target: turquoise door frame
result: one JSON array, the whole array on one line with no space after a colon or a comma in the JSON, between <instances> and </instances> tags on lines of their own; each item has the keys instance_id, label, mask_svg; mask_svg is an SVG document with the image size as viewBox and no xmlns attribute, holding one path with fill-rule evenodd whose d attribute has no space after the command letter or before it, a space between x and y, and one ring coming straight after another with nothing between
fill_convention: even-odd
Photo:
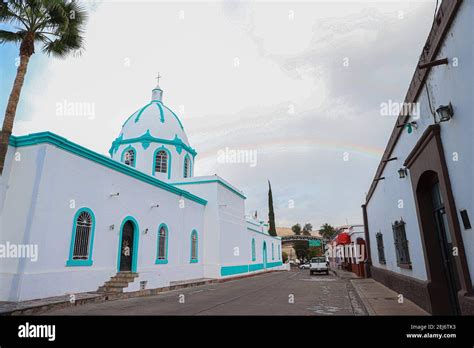
<instances>
[{"instance_id":1,"label":"turquoise door frame","mask_svg":"<svg viewBox=\"0 0 474 348\"><path fill-rule=\"evenodd\" d=\"M266 243L264 240L263 247L262 257L263 259L263 268L266 269L267 267L267 250Z\"/></svg>"},{"instance_id":2,"label":"turquoise door frame","mask_svg":"<svg viewBox=\"0 0 474 348\"><path fill-rule=\"evenodd\" d=\"M120 266L122 247L122 240L123 228L126 222L129 221L133 224L134 228L133 246L131 272L136 272L137 270L138 250L139 228L138 222L131 216L127 216L121 223L119 239L118 250L117 271L120 272Z\"/></svg>"}]
</instances>

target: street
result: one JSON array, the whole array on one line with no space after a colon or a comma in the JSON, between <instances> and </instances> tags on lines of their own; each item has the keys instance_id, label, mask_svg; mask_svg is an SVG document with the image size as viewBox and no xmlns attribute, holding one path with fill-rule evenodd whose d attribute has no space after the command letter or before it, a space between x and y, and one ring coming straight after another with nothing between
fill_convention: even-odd
<instances>
[{"instance_id":1,"label":"street","mask_svg":"<svg viewBox=\"0 0 474 348\"><path fill-rule=\"evenodd\" d=\"M289 272L273 272L226 282L188 288L166 292L155 296L143 297L89 304L49 311L43 315L366 315L365 310L351 284L348 280L341 279L334 275L316 275L310 276L309 270L293 270Z\"/></svg>"}]
</instances>

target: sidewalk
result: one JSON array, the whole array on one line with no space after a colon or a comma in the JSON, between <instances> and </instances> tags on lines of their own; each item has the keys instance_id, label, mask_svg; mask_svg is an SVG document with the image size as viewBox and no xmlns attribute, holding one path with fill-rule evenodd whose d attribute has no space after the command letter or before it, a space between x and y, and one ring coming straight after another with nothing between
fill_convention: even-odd
<instances>
[{"instance_id":1,"label":"sidewalk","mask_svg":"<svg viewBox=\"0 0 474 348\"><path fill-rule=\"evenodd\" d=\"M363 303L369 315L395 315L418 315L423 316L430 314L411 301L405 298L403 299L403 303L399 303L398 294L376 281L370 278L359 278L355 279L349 279Z\"/></svg>"}]
</instances>

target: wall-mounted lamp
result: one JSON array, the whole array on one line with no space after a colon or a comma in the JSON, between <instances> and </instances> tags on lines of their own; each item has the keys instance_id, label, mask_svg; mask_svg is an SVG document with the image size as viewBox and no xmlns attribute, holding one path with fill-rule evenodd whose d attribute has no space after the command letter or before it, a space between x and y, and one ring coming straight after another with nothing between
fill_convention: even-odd
<instances>
[{"instance_id":1,"label":"wall-mounted lamp","mask_svg":"<svg viewBox=\"0 0 474 348\"><path fill-rule=\"evenodd\" d=\"M157 205L152 205L151 208L158 208L159 206L159 204L155 204Z\"/></svg>"},{"instance_id":2,"label":"wall-mounted lamp","mask_svg":"<svg viewBox=\"0 0 474 348\"><path fill-rule=\"evenodd\" d=\"M406 177L407 175L407 168L400 168L398 171L399 177L402 179Z\"/></svg>"},{"instance_id":3,"label":"wall-mounted lamp","mask_svg":"<svg viewBox=\"0 0 474 348\"><path fill-rule=\"evenodd\" d=\"M114 193L110 194L110 197L118 196L121 194L118 192L116 193Z\"/></svg>"},{"instance_id":4,"label":"wall-mounted lamp","mask_svg":"<svg viewBox=\"0 0 474 348\"><path fill-rule=\"evenodd\" d=\"M147 228L143 230L143 234L147 234L149 229Z\"/></svg>"},{"instance_id":5,"label":"wall-mounted lamp","mask_svg":"<svg viewBox=\"0 0 474 348\"><path fill-rule=\"evenodd\" d=\"M454 114L453 109L451 103L447 104L449 105L443 105L439 106L436 110L435 121L437 123L449 121L453 116Z\"/></svg>"},{"instance_id":6,"label":"wall-mounted lamp","mask_svg":"<svg viewBox=\"0 0 474 348\"><path fill-rule=\"evenodd\" d=\"M114 230L115 226L114 224L113 224L109 226L109 230Z\"/></svg>"}]
</instances>

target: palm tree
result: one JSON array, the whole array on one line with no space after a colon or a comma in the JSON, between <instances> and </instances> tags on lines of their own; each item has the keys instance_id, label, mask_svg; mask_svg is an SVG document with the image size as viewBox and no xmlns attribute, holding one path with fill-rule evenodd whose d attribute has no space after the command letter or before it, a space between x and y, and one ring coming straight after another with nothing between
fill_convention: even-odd
<instances>
[{"instance_id":1,"label":"palm tree","mask_svg":"<svg viewBox=\"0 0 474 348\"><path fill-rule=\"evenodd\" d=\"M0 176L3 169L9 141L12 132L16 111L30 58L35 52L35 44L41 44L43 53L58 57L64 57L71 53L80 54L83 47L83 29L87 16L85 9L76 0L18 0L6 1L0 0L0 22L8 23L12 30L0 30L0 44L9 42L19 44L19 52L20 60L16 75L6 108L2 129L0 135Z\"/></svg>"}]
</instances>

